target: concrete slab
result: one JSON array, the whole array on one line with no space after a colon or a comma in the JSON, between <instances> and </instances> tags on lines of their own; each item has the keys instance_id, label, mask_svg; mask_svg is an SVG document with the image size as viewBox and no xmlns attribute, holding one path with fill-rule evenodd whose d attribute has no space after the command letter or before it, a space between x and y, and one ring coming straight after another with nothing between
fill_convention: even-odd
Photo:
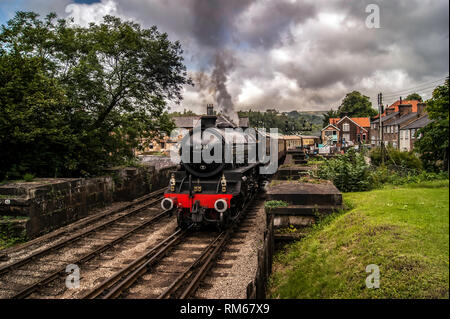
<instances>
[{"instance_id":1,"label":"concrete slab","mask_svg":"<svg viewBox=\"0 0 450 319\"><path fill-rule=\"evenodd\" d=\"M298 179L303 176L307 176L313 169L312 167L306 166L301 166L291 165L293 166L288 166L280 167L277 173L276 178L276 179L281 180Z\"/></svg>"},{"instance_id":2,"label":"concrete slab","mask_svg":"<svg viewBox=\"0 0 450 319\"><path fill-rule=\"evenodd\" d=\"M341 205L290 205L286 207L280 207L272 208L270 211L271 214L280 215L286 215L315 216L319 216L332 213L344 207Z\"/></svg>"},{"instance_id":3,"label":"concrete slab","mask_svg":"<svg viewBox=\"0 0 450 319\"><path fill-rule=\"evenodd\" d=\"M336 187L330 181L323 181L316 183L303 183L295 181L274 181L267 187L267 200L279 200L284 201L292 205L342 205L342 195Z\"/></svg>"}]
</instances>

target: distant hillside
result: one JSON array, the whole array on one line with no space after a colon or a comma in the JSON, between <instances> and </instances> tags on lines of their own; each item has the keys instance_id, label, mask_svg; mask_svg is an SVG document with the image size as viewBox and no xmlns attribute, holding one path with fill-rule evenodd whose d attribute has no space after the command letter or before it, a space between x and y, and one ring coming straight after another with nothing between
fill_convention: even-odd
<instances>
[{"instance_id":1,"label":"distant hillside","mask_svg":"<svg viewBox=\"0 0 450 319\"><path fill-rule=\"evenodd\" d=\"M278 128L281 133L289 135L292 134L296 134L319 135L322 127L323 118L322 113L314 112L297 112L299 111L281 112L281 113L274 109L270 109L262 112L250 110L251 111L238 111L239 117L248 117L250 122L250 126L255 127L263 127L267 129L274 128Z\"/></svg>"}]
</instances>

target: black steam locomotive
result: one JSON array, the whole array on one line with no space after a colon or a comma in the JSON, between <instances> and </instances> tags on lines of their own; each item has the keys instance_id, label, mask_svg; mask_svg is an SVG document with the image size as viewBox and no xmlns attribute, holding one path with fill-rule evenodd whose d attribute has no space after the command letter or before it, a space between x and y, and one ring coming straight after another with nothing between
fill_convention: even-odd
<instances>
[{"instance_id":1,"label":"black steam locomotive","mask_svg":"<svg viewBox=\"0 0 450 319\"><path fill-rule=\"evenodd\" d=\"M252 147L258 151L258 140L262 136L266 139L265 152L269 155L270 140L275 138L278 145L277 159L284 157L286 148L285 140L280 136L274 136L258 134L252 136L245 134L240 130L235 130L236 126L222 116L209 115L201 117L200 134L195 133L195 128L185 135L181 143L180 150L181 160L177 170L171 173L170 181L161 204L163 209L176 211L178 224L180 228L185 228L192 224L199 226L213 224L221 228L225 227L236 218L242 209L255 193L267 183L268 175L260 173L260 167L265 164L257 160L249 160L249 153ZM222 146L222 154L213 154ZM210 155L214 159L203 158L204 153ZM193 160L200 157L200 161Z\"/></svg>"}]
</instances>

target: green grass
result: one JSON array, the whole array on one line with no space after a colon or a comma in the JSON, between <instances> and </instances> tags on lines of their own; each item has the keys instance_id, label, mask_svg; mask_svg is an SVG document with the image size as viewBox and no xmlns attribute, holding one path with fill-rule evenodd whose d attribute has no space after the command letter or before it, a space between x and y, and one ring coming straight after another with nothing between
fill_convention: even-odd
<instances>
[{"instance_id":1,"label":"green grass","mask_svg":"<svg viewBox=\"0 0 450 319\"><path fill-rule=\"evenodd\" d=\"M448 180L400 186L389 186L379 190L344 194L344 201L352 208L347 212L332 217L326 222L321 224L304 239L289 246L275 256L273 271L269 284L268 297L275 298L449 298L449 195ZM380 289L366 289L365 280L368 275L365 271L368 264L377 264L380 270Z\"/></svg>"}]
</instances>

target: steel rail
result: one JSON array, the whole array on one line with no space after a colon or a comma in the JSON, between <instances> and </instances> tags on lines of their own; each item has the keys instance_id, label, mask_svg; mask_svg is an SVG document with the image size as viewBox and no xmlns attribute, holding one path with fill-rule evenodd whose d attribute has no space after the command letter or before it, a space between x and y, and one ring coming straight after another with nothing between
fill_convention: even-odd
<instances>
[{"instance_id":1,"label":"steel rail","mask_svg":"<svg viewBox=\"0 0 450 319\"><path fill-rule=\"evenodd\" d=\"M153 247L140 257L130 264L117 272L112 276L101 283L96 287L81 298L84 299L93 299L105 293L109 288L110 290L103 298L105 299L118 297L117 296L130 285L127 285L138 271L141 271L145 268L156 262L158 259L163 257L165 253L167 253L169 249L186 235L189 229L183 230L180 229L176 231L157 245ZM120 281L125 276L127 277L121 281ZM114 285L119 282L117 286Z\"/></svg>"},{"instance_id":2,"label":"steel rail","mask_svg":"<svg viewBox=\"0 0 450 319\"><path fill-rule=\"evenodd\" d=\"M111 247L123 241L129 237L133 234L149 226L163 217L170 214L170 210L167 210L153 217L149 220L135 227L129 231L122 235L118 236L112 240L91 252L87 254L75 261L69 262L72 264L80 265L92 259L98 255L102 253ZM67 268L63 267L44 278L33 284L23 289L15 295L10 298L13 299L22 299L28 296L45 285L58 278L60 275L65 273L66 269Z\"/></svg>"},{"instance_id":3,"label":"steel rail","mask_svg":"<svg viewBox=\"0 0 450 319\"><path fill-rule=\"evenodd\" d=\"M96 225L80 233L70 237L58 243L44 249L36 252L30 255L25 258L12 263L6 265L0 268L0 276L16 268L24 265L30 262L36 258L63 247L73 242L83 238L92 233L101 230L106 227L118 221L126 218L141 211L158 202L160 198L156 199L135 208L130 209L129 211L124 214L104 222L99 225Z\"/></svg>"},{"instance_id":4,"label":"steel rail","mask_svg":"<svg viewBox=\"0 0 450 319\"><path fill-rule=\"evenodd\" d=\"M234 229L237 225L244 212L248 210L250 205L253 201L249 200L237 217L229 229L220 233L204 250L201 256L195 261L181 274L171 284L157 299L165 299L178 296L179 299L186 299L193 293L209 271L234 231ZM177 295L177 291L184 287L187 287L179 293Z\"/></svg>"},{"instance_id":5,"label":"steel rail","mask_svg":"<svg viewBox=\"0 0 450 319\"><path fill-rule=\"evenodd\" d=\"M172 297L180 287L184 284L189 281L189 279L193 276L195 268L197 268L203 261L206 257L209 260L212 253L211 250L216 251L215 247L219 247L224 242L220 239L226 238L226 234L229 231L223 231L205 248L200 256L189 266L188 266L186 270L178 276L167 289L156 298L159 299L166 299ZM220 245L216 245L218 241Z\"/></svg>"},{"instance_id":6,"label":"steel rail","mask_svg":"<svg viewBox=\"0 0 450 319\"><path fill-rule=\"evenodd\" d=\"M25 248L35 245L39 244L40 241L48 241L57 237L59 237L69 232L78 230L106 217L108 217L121 212L139 204L153 197L158 196L163 194L166 188L161 188L149 194L140 197L130 202L125 203L118 207L111 209L106 209L105 211L83 218L72 223L67 226L56 230L50 233L26 242L18 245L13 248L12 251L18 251Z\"/></svg>"}]
</instances>

